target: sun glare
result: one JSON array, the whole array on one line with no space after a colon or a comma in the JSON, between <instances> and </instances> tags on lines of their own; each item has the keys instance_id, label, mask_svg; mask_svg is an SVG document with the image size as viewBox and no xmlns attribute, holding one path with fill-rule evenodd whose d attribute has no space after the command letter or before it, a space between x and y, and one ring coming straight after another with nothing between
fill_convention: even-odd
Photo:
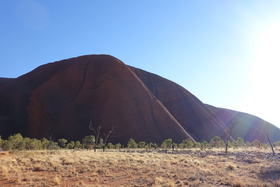
<instances>
[{"instance_id":1,"label":"sun glare","mask_svg":"<svg viewBox=\"0 0 280 187\"><path fill-rule=\"evenodd\" d=\"M253 110L255 110L256 114L265 119L267 118L270 119L274 116L278 116L277 113L279 112L278 108L280 105L280 88L279 84L280 78L280 23L278 24L270 25L262 30L256 39L256 43L254 47L254 57L252 63L252 83L251 104L253 104ZM279 126L280 124L274 124Z\"/></svg>"}]
</instances>

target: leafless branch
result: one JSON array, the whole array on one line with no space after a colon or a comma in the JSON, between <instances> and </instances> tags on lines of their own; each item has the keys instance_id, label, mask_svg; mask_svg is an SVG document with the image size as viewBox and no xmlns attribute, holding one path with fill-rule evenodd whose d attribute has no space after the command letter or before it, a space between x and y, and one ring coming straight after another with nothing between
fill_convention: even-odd
<instances>
[{"instance_id":1,"label":"leafless branch","mask_svg":"<svg viewBox=\"0 0 280 187\"><path fill-rule=\"evenodd\" d=\"M105 138L105 143L106 145L107 141L112 134L113 132L114 134L114 132L117 127L116 126L112 126L111 130L106 134L107 133L103 133Z\"/></svg>"},{"instance_id":2,"label":"leafless branch","mask_svg":"<svg viewBox=\"0 0 280 187\"><path fill-rule=\"evenodd\" d=\"M100 138L102 128L103 130L103 125L101 125L105 122L103 121L100 123L99 124L96 129L95 129L93 125L93 121L91 120L90 119L89 125L89 129L93 131L95 136L95 144L96 144L94 148L94 151L96 151L96 147L100 142Z\"/></svg>"}]
</instances>

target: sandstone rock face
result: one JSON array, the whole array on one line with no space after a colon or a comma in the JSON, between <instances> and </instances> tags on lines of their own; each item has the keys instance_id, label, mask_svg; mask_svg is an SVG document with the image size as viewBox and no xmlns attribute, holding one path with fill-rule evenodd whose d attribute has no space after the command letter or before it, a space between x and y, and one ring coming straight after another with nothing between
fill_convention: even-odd
<instances>
[{"instance_id":1,"label":"sandstone rock face","mask_svg":"<svg viewBox=\"0 0 280 187\"><path fill-rule=\"evenodd\" d=\"M109 140L114 143L126 143L131 137L137 141L155 142L159 143L168 138L172 138L176 143L188 138L198 141L209 140L215 136L225 136L229 125L228 120L234 121L237 113L236 111L233 116L231 111L216 108L202 103L199 99L183 88L175 83L161 77L133 67L128 66L114 57L106 55L88 55L47 64L39 67L32 71L15 79L0 78L0 134L4 138L19 131L24 136L40 138L52 136L54 139L65 138L69 140L80 140L85 136L94 133L88 128L90 119L95 127L103 122L103 132L107 133L112 126L116 126L115 135ZM251 116L252 120L247 121L244 126L248 132L243 134L236 130L236 136L240 136L246 140L251 140L253 136L264 142L263 134L254 134L253 128L260 128L265 134L267 129L273 129L274 136L280 138L280 130L267 122L259 123L264 125L254 125L253 121L258 118Z\"/></svg>"},{"instance_id":2,"label":"sandstone rock face","mask_svg":"<svg viewBox=\"0 0 280 187\"><path fill-rule=\"evenodd\" d=\"M224 136L226 127L224 123L204 104L197 98L185 89L173 82L156 75L147 72L136 68L131 67L131 68L157 99L162 102L162 103L177 120L189 133L192 137L198 141L209 140L215 136Z\"/></svg>"},{"instance_id":3,"label":"sandstone rock face","mask_svg":"<svg viewBox=\"0 0 280 187\"><path fill-rule=\"evenodd\" d=\"M213 106L207 105L210 110L223 121L227 125L229 129L232 129L232 136L235 140L238 137L244 137L246 141L250 141L251 142L255 140L258 140L262 142L267 142L267 134L268 134L271 141L274 142L279 141L280 137L279 130L280 129L275 126L265 121L258 117L248 114L231 110L227 109L219 108Z\"/></svg>"}]
</instances>

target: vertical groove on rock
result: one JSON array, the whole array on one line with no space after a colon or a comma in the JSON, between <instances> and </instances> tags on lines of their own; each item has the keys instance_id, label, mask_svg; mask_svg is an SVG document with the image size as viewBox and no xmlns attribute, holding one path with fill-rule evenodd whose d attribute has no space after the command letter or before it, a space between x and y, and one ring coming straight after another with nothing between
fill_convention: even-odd
<instances>
[{"instance_id":1,"label":"vertical groove on rock","mask_svg":"<svg viewBox=\"0 0 280 187\"><path fill-rule=\"evenodd\" d=\"M78 92L76 93L71 101L71 103L74 102L74 101L81 91L84 85L85 80L87 72L88 67L90 62L89 58L85 66L85 68L83 74L83 76L80 88L76 91Z\"/></svg>"}]
</instances>

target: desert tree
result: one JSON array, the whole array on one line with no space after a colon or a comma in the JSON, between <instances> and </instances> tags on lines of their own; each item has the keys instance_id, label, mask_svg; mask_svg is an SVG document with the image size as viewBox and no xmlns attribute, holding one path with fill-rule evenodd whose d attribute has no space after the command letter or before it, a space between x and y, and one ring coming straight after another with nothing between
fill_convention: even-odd
<instances>
[{"instance_id":1,"label":"desert tree","mask_svg":"<svg viewBox=\"0 0 280 187\"><path fill-rule=\"evenodd\" d=\"M151 143L146 143L145 148L146 149L151 149L152 148L152 144L154 143L149 142Z\"/></svg>"},{"instance_id":2,"label":"desert tree","mask_svg":"<svg viewBox=\"0 0 280 187\"><path fill-rule=\"evenodd\" d=\"M79 141L76 141L75 144L74 149L82 149L83 148L83 144Z\"/></svg>"},{"instance_id":3,"label":"desert tree","mask_svg":"<svg viewBox=\"0 0 280 187\"><path fill-rule=\"evenodd\" d=\"M145 147L147 149L157 149L159 147L156 143L150 142L151 143L147 143Z\"/></svg>"},{"instance_id":4,"label":"desert tree","mask_svg":"<svg viewBox=\"0 0 280 187\"><path fill-rule=\"evenodd\" d=\"M107 145L108 148L110 149L114 149L115 148L115 144L114 146L113 144L109 142Z\"/></svg>"},{"instance_id":5,"label":"desert tree","mask_svg":"<svg viewBox=\"0 0 280 187\"><path fill-rule=\"evenodd\" d=\"M49 141L48 149L52 150L54 149L56 149L54 150L59 149L58 143L53 140L53 137L51 132L49 136L48 135Z\"/></svg>"},{"instance_id":6,"label":"desert tree","mask_svg":"<svg viewBox=\"0 0 280 187\"><path fill-rule=\"evenodd\" d=\"M155 149L159 148L159 145L157 143L153 143L152 142L151 147Z\"/></svg>"},{"instance_id":7,"label":"desert tree","mask_svg":"<svg viewBox=\"0 0 280 187\"><path fill-rule=\"evenodd\" d=\"M83 144L86 149L92 149L93 148L96 141L95 136L91 135L87 136L82 140L82 142Z\"/></svg>"},{"instance_id":8,"label":"desert tree","mask_svg":"<svg viewBox=\"0 0 280 187\"><path fill-rule=\"evenodd\" d=\"M95 136L95 142L94 151L96 152L97 147L99 146L103 148L103 150L104 152L107 145L109 139L115 131L116 127L117 126L112 126L110 130L106 133L107 132L102 132L104 126L103 125L104 121L98 124L96 128L94 128L93 120L90 120L89 125L89 129L93 131ZM103 139L102 137L103 134ZM102 143L101 141L102 139Z\"/></svg>"},{"instance_id":9,"label":"desert tree","mask_svg":"<svg viewBox=\"0 0 280 187\"><path fill-rule=\"evenodd\" d=\"M204 150L208 148L209 147L209 143L208 142L204 140L201 144L201 150Z\"/></svg>"},{"instance_id":10,"label":"desert tree","mask_svg":"<svg viewBox=\"0 0 280 187\"><path fill-rule=\"evenodd\" d=\"M101 149L103 149L104 144L104 140L105 139L101 138L100 137L99 144L96 145L96 148Z\"/></svg>"},{"instance_id":11,"label":"desert tree","mask_svg":"<svg viewBox=\"0 0 280 187\"><path fill-rule=\"evenodd\" d=\"M226 137L225 146L225 152L227 155L228 151L228 147L232 132L234 127L236 126L237 122L232 122L232 124L230 128L228 128L226 132L227 132L226 136L227 135Z\"/></svg>"},{"instance_id":12,"label":"desert tree","mask_svg":"<svg viewBox=\"0 0 280 187\"><path fill-rule=\"evenodd\" d=\"M50 141L48 139L44 138L42 138L41 141L42 150L43 148L44 150L47 149L50 143Z\"/></svg>"},{"instance_id":13,"label":"desert tree","mask_svg":"<svg viewBox=\"0 0 280 187\"><path fill-rule=\"evenodd\" d=\"M74 149L75 145L75 142L73 141L69 141L71 142L67 143L67 146L66 144L67 149Z\"/></svg>"},{"instance_id":14,"label":"desert tree","mask_svg":"<svg viewBox=\"0 0 280 187\"><path fill-rule=\"evenodd\" d=\"M172 148L172 144L173 142L171 138L164 140L161 145L161 148L165 149L169 149L167 148L171 149Z\"/></svg>"},{"instance_id":15,"label":"desert tree","mask_svg":"<svg viewBox=\"0 0 280 187\"><path fill-rule=\"evenodd\" d=\"M238 137L234 143L234 146L237 148L244 147L245 144L243 138L239 137Z\"/></svg>"},{"instance_id":16,"label":"desert tree","mask_svg":"<svg viewBox=\"0 0 280 187\"><path fill-rule=\"evenodd\" d=\"M109 138L111 137L113 133L115 133L116 126L112 126L108 133L103 133L104 137L103 148L103 152L104 152L106 147L108 143Z\"/></svg>"},{"instance_id":17,"label":"desert tree","mask_svg":"<svg viewBox=\"0 0 280 187\"><path fill-rule=\"evenodd\" d=\"M210 147L215 148L219 148L223 146L224 144L224 143L221 138L221 137L216 136L212 139L211 139L209 143Z\"/></svg>"},{"instance_id":18,"label":"desert tree","mask_svg":"<svg viewBox=\"0 0 280 187\"><path fill-rule=\"evenodd\" d=\"M192 140L188 138L189 139L184 140L179 144L179 148L187 148L188 149L193 148L195 144Z\"/></svg>"},{"instance_id":19,"label":"desert tree","mask_svg":"<svg viewBox=\"0 0 280 187\"><path fill-rule=\"evenodd\" d=\"M268 133L266 134L267 136L267 138L272 150L273 155L275 155L275 152L272 144L268 135Z\"/></svg>"},{"instance_id":20,"label":"desert tree","mask_svg":"<svg viewBox=\"0 0 280 187\"><path fill-rule=\"evenodd\" d=\"M127 148L138 148L138 144L135 142L136 141L130 138L127 144Z\"/></svg>"},{"instance_id":21,"label":"desert tree","mask_svg":"<svg viewBox=\"0 0 280 187\"><path fill-rule=\"evenodd\" d=\"M23 138L21 134L19 133L12 135L8 137L8 141L11 143L12 149L19 149L19 148L21 149L23 145Z\"/></svg>"},{"instance_id":22,"label":"desert tree","mask_svg":"<svg viewBox=\"0 0 280 187\"><path fill-rule=\"evenodd\" d=\"M24 138L25 144L26 149L29 150L37 150L42 149L42 142L39 140L35 138L31 139L32 138Z\"/></svg>"},{"instance_id":23,"label":"desert tree","mask_svg":"<svg viewBox=\"0 0 280 187\"><path fill-rule=\"evenodd\" d=\"M3 140L2 146L3 150L7 151L12 150L13 146L13 144L8 140Z\"/></svg>"},{"instance_id":24,"label":"desert tree","mask_svg":"<svg viewBox=\"0 0 280 187\"><path fill-rule=\"evenodd\" d=\"M146 142L144 141L140 141L138 144L139 148L143 148L141 149L145 148L146 144Z\"/></svg>"},{"instance_id":25,"label":"desert tree","mask_svg":"<svg viewBox=\"0 0 280 187\"><path fill-rule=\"evenodd\" d=\"M54 141L51 141L48 147L49 150L55 150L59 149L58 143Z\"/></svg>"},{"instance_id":26,"label":"desert tree","mask_svg":"<svg viewBox=\"0 0 280 187\"><path fill-rule=\"evenodd\" d=\"M98 124L96 128L94 128L93 120L90 120L89 125L89 129L93 131L95 136L95 144L94 149L95 153L98 145L99 145L101 136L101 129L102 131L104 121L102 121L102 122Z\"/></svg>"},{"instance_id":27,"label":"desert tree","mask_svg":"<svg viewBox=\"0 0 280 187\"><path fill-rule=\"evenodd\" d=\"M29 138L22 138L22 140L17 143L16 147L13 147L13 149L18 150L23 150L27 149L27 146L26 146L29 141Z\"/></svg>"},{"instance_id":28,"label":"desert tree","mask_svg":"<svg viewBox=\"0 0 280 187\"><path fill-rule=\"evenodd\" d=\"M65 148L67 144L67 140L63 138L58 140L59 145L61 148Z\"/></svg>"},{"instance_id":29,"label":"desert tree","mask_svg":"<svg viewBox=\"0 0 280 187\"><path fill-rule=\"evenodd\" d=\"M161 145L161 146L162 147L160 148L165 149L166 154L168 149L172 149L173 152L173 142L171 138L164 140Z\"/></svg>"}]
</instances>

